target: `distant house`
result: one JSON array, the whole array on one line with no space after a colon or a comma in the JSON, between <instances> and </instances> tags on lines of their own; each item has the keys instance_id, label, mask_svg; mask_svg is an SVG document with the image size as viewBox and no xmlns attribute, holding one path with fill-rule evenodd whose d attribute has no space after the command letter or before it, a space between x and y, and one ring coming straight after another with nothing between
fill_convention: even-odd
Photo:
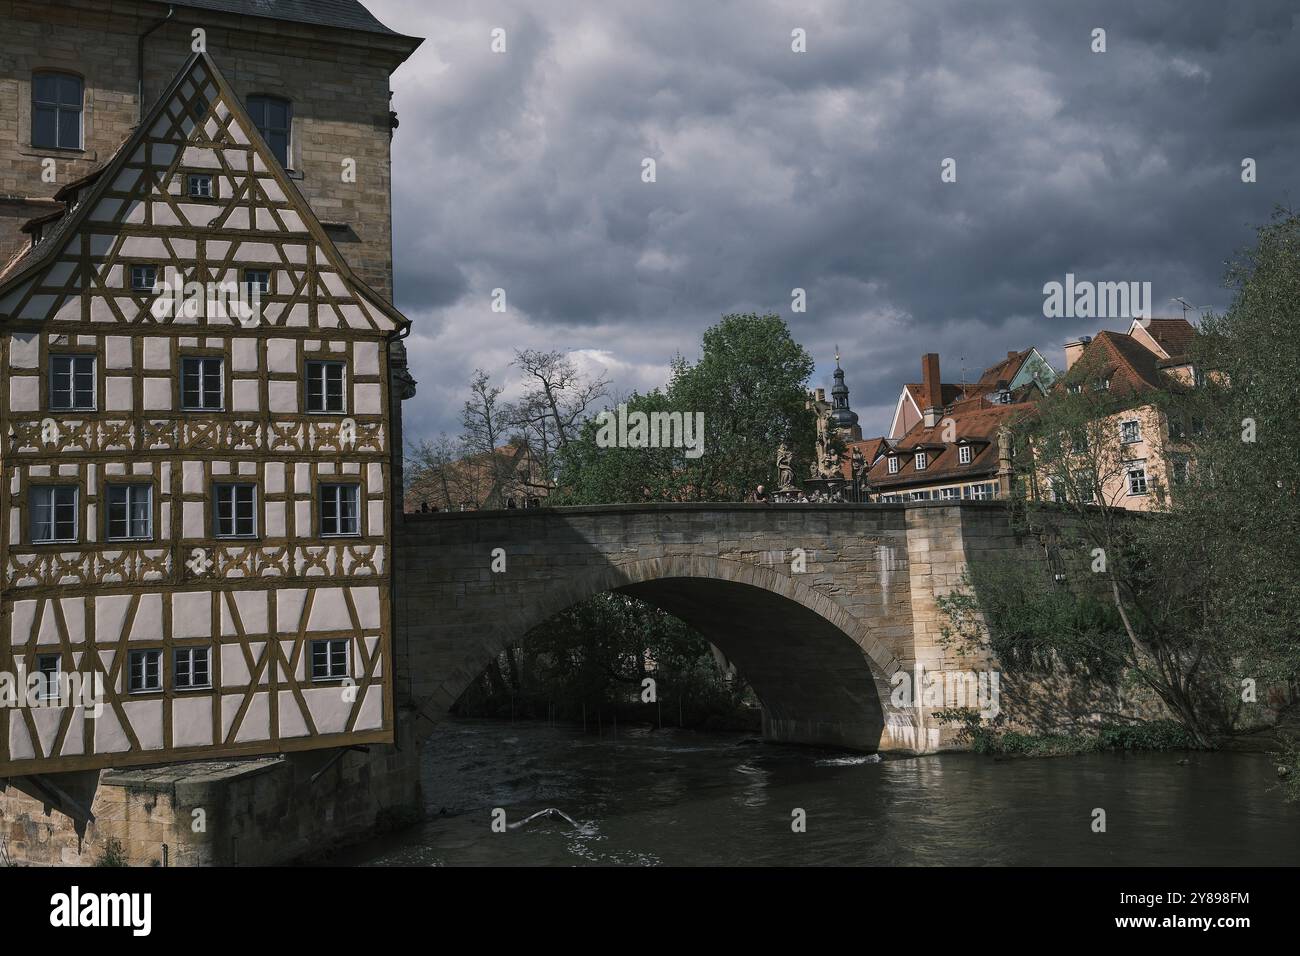
<instances>
[{"instance_id":1,"label":"distant house","mask_svg":"<svg viewBox=\"0 0 1300 956\"><path fill-rule=\"evenodd\" d=\"M1187 355L1196 330L1185 318L1163 319L1135 320L1126 333L1106 331L1065 344L1067 369L1057 386L1077 394L1086 391L1106 394L1116 409L1101 421L1101 447L1079 450L1080 466L1097 458L1100 488L1087 490L1094 501L1129 510L1145 511L1157 508L1186 476L1191 464L1191 448L1185 439L1199 427L1197 422L1173 422L1154 399L1159 392L1196 387L1202 377ZM1051 500L1062 493L1040 467L1033 472L1030 493Z\"/></svg>"},{"instance_id":2,"label":"distant house","mask_svg":"<svg viewBox=\"0 0 1300 956\"><path fill-rule=\"evenodd\" d=\"M922 358L922 382L903 386L888 437L863 444L864 458L869 450L875 458L866 474L871 499L888 502L919 500L984 500L1009 496L1013 469L1009 426L1045 395L1055 381L1056 373L1034 347L1018 352L1009 352L1004 360L984 371L975 383L957 385L942 383L939 354L929 353Z\"/></svg>"},{"instance_id":3,"label":"distant house","mask_svg":"<svg viewBox=\"0 0 1300 956\"><path fill-rule=\"evenodd\" d=\"M498 447L492 455L480 454L449 462L441 466L413 466L407 477L404 502L405 512L486 510L538 507L550 493L551 484L527 444L518 442Z\"/></svg>"},{"instance_id":4,"label":"distant house","mask_svg":"<svg viewBox=\"0 0 1300 956\"><path fill-rule=\"evenodd\" d=\"M1046 394L1056 380L1057 373L1034 347L1019 351L1009 351L1005 359L985 370L976 382L959 384L939 383L939 395L933 399L939 407L951 406L962 400L983 396L991 403L1008 404L1012 396L1031 384L1037 384L1041 393ZM927 403L926 382L905 384L900 393L887 437L891 439L903 438L923 417L923 409Z\"/></svg>"}]
</instances>

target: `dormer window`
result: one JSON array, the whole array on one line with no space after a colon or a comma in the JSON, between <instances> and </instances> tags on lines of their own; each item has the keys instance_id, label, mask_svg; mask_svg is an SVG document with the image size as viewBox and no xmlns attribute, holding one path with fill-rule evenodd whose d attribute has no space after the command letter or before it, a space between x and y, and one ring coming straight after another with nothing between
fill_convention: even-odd
<instances>
[{"instance_id":1,"label":"dormer window","mask_svg":"<svg viewBox=\"0 0 1300 956\"><path fill-rule=\"evenodd\" d=\"M970 464L973 459L973 446L969 445L961 445L959 448L959 463L963 465Z\"/></svg>"},{"instance_id":2,"label":"dormer window","mask_svg":"<svg viewBox=\"0 0 1300 956\"><path fill-rule=\"evenodd\" d=\"M192 198L208 199L213 198L213 177L208 174L188 174L187 179L187 188L188 196Z\"/></svg>"},{"instance_id":3,"label":"dormer window","mask_svg":"<svg viewBox=\"0 0 1300 956\"><path fill-rule=\"evenodd\" d=\"M889 474L897 474L899 470L899 459L895 456L892 455L888 457L888 462L887 469Z\"/></svg>"},{"instance_id":4,"label":"dormer window","mask_svg":"<svg viewBox=\"0 0 1300 956\"><path fill-rule=\"evenodd\" d=\"M928 453L923 451L919 451L915 453L914 460L914 466L917 471L924 470L928 464Z\"/></svg>"}]
</instances>

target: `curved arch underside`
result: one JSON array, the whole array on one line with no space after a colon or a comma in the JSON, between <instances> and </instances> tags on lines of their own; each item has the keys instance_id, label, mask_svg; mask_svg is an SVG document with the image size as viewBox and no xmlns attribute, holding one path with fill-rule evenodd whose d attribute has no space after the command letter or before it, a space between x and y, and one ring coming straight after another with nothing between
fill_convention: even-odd
<instances>
[{"instance_id":1,"label":"curved arch underside","mask_svg":"<svg viewBox=\"0 0 1300 956\"><path fill-rule=\"evenodd\" d=\"M699 631L732 661L764 705L764 734L772 740L876 751L885 722L877 682L868 656L850 636L826 618L802 604L763 588L732 581L698 577L667 577L615 589L661 608Z\"/></svg>"}]
</instances>

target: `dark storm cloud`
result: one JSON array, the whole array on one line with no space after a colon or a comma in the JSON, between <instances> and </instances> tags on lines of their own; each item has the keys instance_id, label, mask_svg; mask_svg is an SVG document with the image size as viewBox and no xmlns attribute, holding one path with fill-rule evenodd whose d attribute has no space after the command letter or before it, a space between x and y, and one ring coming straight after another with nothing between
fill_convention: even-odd
<instances>
[{"instance_id":1,"label":"dark storm cloud","mask_svg":"<svg viewBox=\"0 0 1300 956\"><path fill-rule=\"evenodd\" d=\"M370 0L370 8L393 28L429 38L393 79L401 125L394 144L394 199L398 304L416 323L409 345L421 394L407 407L417 435L455 429L469 373L481 366L504 380L513 347L572 347L590 367L605 367L621 392L660 384L675 351L694 356L701 331L725 311L778 310L818 361L817 382L828 379L837 342L866 431L883 432L901 382L918 378L920 353L939 350L950 381L1031 344L1059 363L1060 342L1117 322L1043 319L1042 285L1065 277L1152 282L1156 314L1179 314L1175 294L1202 306L1225 306L1224 263L1299 186L1296 90L1300 90L1300 38L1289 2L997 3L993 2L641 3ZM790 315L794 287L808 290L809 312ZM1257 160L1259 183L1241 183L1242 158ZM507 53L489 51L492 28L506 29ZM940 183L940 162L956 159L958 182ZM491 292L506 289L508 314L490 312ZM1107 53L1089 51L1094 27L1107 30ZM791 53L790 33L806 29L808 53ZM640 181L645 156L657 161L657 183Z\"/></svg>"}]
</instances>

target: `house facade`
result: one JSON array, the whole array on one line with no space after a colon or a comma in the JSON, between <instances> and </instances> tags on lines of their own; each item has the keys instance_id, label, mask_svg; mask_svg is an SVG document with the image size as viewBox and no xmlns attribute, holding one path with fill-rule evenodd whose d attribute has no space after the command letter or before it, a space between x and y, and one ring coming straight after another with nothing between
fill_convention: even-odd
<instances>
[{"instance_id":1,"label":"house facade","mask_svg":"<svg viewBox=\"0 0 1300 956\"><path fill-rule=\"evenodd\" d=\"M1013 452L1010 429L1052 385L1056 374L1034 348L1008 353L1006 359L986 370L975 383L956 385L942 383L939 354L929 353L922 357L922 382L903 386L891 426L891 435L872 449L875 457L866 474L871 500L893 502L920 500L988 500L1010 496L1013 479Z\"/></svg>"},{"instance_id":2,"label":"house facade","mask_svg":"<svg viewBox=\"0 0 1300 956\"><path fill-rule=\"evenodd\" d=\"M410 392L399 341L409 324L391 305L388 74L419 42L387 31L358 4L332 4L311 22L267 17L263 4L215 1L187 4L17 3L6 37L2 96L20 119L3 144L4 240L12 254L0 275L0 467L0 672L20 678L0 714L0 776L63 771L393 741L390 558L394 516L400 515L400 399ZM143 103L133 68L140 48Z\"/></svg>"},{"instance_id":3,"label":"house facade","mask_svg":"<svg viewBox=\"0 0 1300 956\"><path fill-rule=\"evenodd\" d=\"M1072 393L1093 396L1104 409L1076 440L1078 452L1069 464L1077 475L1087 474L1087 481L1068 480L1041 467L1034 468L1031 485L1034 495L1056 501L1072 494L1085 496L1090 501L1125 510L1148 511L1165 507L1193 465L1189 435L1199 427L1196 422L1172 421L1156 399L1163 391L1195 387L1201 377L1187 354L1196 329L1182 318L1154 318L1134 321L1126 332L1101 331L1097 336L1071 341L1065 345L1067 368L1058 386Z\"/></svg>"}]
</instances>

